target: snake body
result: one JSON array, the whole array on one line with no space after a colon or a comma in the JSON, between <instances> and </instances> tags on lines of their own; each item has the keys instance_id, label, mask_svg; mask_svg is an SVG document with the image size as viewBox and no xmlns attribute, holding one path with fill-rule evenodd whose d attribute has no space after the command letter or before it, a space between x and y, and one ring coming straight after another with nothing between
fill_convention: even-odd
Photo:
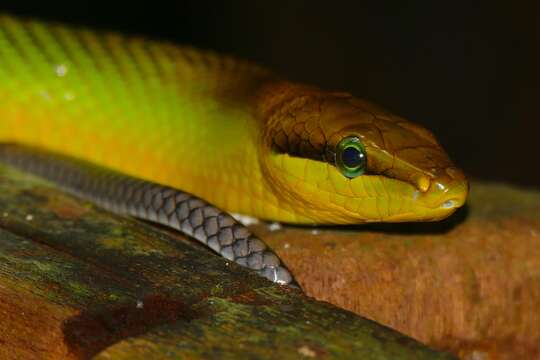
<instances>
[{"instance_id":1,"label":"snake body","mask_svg":"<svg viewBox=\"0 0 540 360\"><path fill-rule=\"evenodd\" d=\"M269 220L309 224L344 224L380 221L434 221L448 216L465 202L468 186L463 172L458 169L428 130L347 93L331 91L287 81L270 71L250 63L210 52L147 39L93 31L3 15L0 19L0 142L20 145L3 145L0 156L5 163L24 164L24 169L50 178L112 210L168 224L197 238L225 256L263 272L271 279L286 283L293 279L276 257L246 230L235 226L223 211L242 213ZM362 151L363 171L351 175L338 167L344 139L352 139ZM112 172L88 171L63 156L68 156L108 168ZM191 209L195 203L203 218L181 211L184 205ZM34 149L45 150L62 156L40 157ZM221 215L227 225L213 232ZM231 253L231 248L245 246L247 240L248 250ZM232 239L223 233L236 232L242 236ZM169 211L183 214L171 219ZM226 241L215 244L222 235Z\"/></svg>"},{"instance_id":2,"label":"snake body","mask_svg":"<svg viewBox=\"0 0 540 360\"><path fill-rule=\"evenodd\" d=\"M64 188L78 196L89 200L106 209L119 214L125 214L171 227L193 237L227 259L254 270L260 275L276 283L297 286L292 276L279 259L265 244L231 216L201 199L173 188L135 178L67 157L48 153L17 145L0 145L0 160L17 168L28 171L59 184Z\"/></svg>"}]
</instances>

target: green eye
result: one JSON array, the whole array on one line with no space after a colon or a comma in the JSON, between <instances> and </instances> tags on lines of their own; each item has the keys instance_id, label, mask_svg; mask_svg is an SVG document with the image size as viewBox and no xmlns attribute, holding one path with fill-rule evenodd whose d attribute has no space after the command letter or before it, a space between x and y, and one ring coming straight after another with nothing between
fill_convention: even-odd
<instances>
[{"instance_id":1,"label":"green eye","mask_svg":"<svg viewBox=\"0 0 540 360\"><path fill-rule=\"evenodd\" d=\"M345 176L349 178L354 178L363 174L366 170L367 160L365 148L359 138L355 136L349 136L341 140L338 144L336 150L336 166L341 172Z\"/></svg>"}]
</instances>

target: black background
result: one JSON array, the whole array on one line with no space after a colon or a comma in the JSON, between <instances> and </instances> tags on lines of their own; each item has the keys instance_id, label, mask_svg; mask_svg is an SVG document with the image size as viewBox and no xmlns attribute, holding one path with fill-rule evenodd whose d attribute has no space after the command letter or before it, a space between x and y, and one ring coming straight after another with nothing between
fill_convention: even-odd
<instances>
[{"instance_id":1,"label":"black background","mask_svg":"<svg viewBox=\"0 0 540 360\"><path fill-rule=\"evenodd\" d=\"M149 36L216 50L257 61L280 72L291 79L348 91L376 102L400 115L425 125L433 131L457 163L472 177L512 183L540 188L540 123L538 106L540 98L540 6L533 2L464 2L419 1L415 2L315 1L196 1L95 2L77 0L70 2L38 1L0 1L0 11Z\"/></svg>"}]
</instances>

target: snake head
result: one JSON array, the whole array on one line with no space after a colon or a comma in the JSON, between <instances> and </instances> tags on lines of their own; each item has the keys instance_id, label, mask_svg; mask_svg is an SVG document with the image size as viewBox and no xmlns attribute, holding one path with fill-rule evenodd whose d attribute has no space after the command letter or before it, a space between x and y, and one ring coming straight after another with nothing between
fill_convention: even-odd
<instances>
[{"instance_id":1,"label":"snake head","mask_svg":"<svg viewBox=\"0 0 540 360\"><path fill-rule=\"evenodd\" d=\"M273 98L265 98L266 102L259 102L261 112L265 117L266 128L263 135L266 148L262 168L281 204L286 204L295 218L290 220L319 223L338 223L434 221L447 217L464 204L468 193L468 183L462 171L455 166L431 132L419 125L392 114L374 104L345 93L336 93L288 84L282 84L273 90Z\"/></svg>"}]
</instances>

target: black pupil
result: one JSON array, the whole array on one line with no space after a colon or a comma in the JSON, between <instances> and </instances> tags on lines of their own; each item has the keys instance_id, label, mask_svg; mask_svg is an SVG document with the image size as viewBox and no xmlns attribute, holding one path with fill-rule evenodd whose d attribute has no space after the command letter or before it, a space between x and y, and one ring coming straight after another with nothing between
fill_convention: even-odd
<instances>
[{"instance_id":1,"label":"black pupil","mask_svg":"<svg viewBox=\"0 0 540 360\"><path fill-rule=\"evenodd\" d=\"M348 147L343 150L342 156L343 164L349 168L356 168L362 165L364 159L364 155L361 151L354 147Z\"/></svg>"}]
</instances>

